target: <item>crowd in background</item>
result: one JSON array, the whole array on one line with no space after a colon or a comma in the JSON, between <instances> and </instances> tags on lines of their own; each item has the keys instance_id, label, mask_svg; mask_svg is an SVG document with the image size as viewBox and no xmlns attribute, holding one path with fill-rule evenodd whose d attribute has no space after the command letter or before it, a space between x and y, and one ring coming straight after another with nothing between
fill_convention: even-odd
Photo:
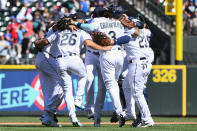
<instances>
[{"instance_id":1,"label":"crowd in background","mask_svg":"<svg viewBox=\"0 0 197 131\"><path fill-rule=\"evenodd\" d=\"M183 23L184 35L197 35L197 0L183 0ZM155 0L155 4L159 6L162 6L164 10L165 0Z\"/></svg>"},{"instance_id":2,"label":"crowd in background","mask_svg":"<svg viewBox=\"0 0 197 131\"><path fill-rule=\"evenodd\" d=\"M7 27L5 32L0 32L0 64L33 64L37 51L33 46L32 42L36 39L44 37L47 30L47 26L52 22L66 15L72 14L80 10L86 13L87 17L93 9L97 6L105 6L109 3L117 2L115 3L118 4L118 1L110 0L62 0L61 3L52 5L52 8L47 8L44 4L44 0L5 0L1 0L1 3L5 3L7 1L10 3L9 7L5 7L1 8L1 12L2 11L7 8L15 6L22 5L20 11L16 15L12 15L9 23ZM33 4L32 8L29 6ZM58 1L54 0L52 1ZM32 62L31 60L32 57Z\"/></svg>"},{"instance_id":3,"label":"crowd in background","mask_svg":"<svg viewBox=\"0 0 197 131\"><path fill-rule=\"evenodd\" d=\"M119 0L61 0L61 2L57 3L58 0L0 0L0 11L3 12L10 9L14 6L21 9L16 13L11 14L9 23L6 28L5 32L0 32L0 64L34 64L34 59L36 55L37 51L33 46L32 41L38 38L44 37L47 29L48 24L66 15L72 14L79 10L85 12L87 16L93 11L96 6L106 6L110 3L114 3L118 4ZM185 35L197 35L197 0L183 0L183 26ZM153 2L158 6L165 6L165 0L149 0ZM47 1L55 1L57 2L49 7L43 4ZM148 0L140 0L142 8L147 1Z\"/></svg>"},{"instance_id":4,"label":"crowd in background","mask_svg":"<svg viewBox=\"0 0 197 131\"><path fill-rule=\"evenodd\" d=\"M185 34L192 35L197 35L197 0L184 0L183 5L183 22Z\"/></svg>"}]
</instances>

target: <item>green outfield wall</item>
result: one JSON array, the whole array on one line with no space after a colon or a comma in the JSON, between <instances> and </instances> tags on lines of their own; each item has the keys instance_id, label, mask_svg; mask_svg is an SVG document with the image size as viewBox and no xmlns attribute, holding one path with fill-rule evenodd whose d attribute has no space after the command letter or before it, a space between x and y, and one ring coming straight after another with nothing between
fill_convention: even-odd
<instances>
[{"instance_id":1,"label":"green outfield wall","mask_svg":"<svg viewBox=\"0 0 197 131\"><path fill-rule=\"evenodd\" d=\"M197 116L197 66L173 65L153 65L147 84L148 102L152 115L175 116ZM39 77L34 65L0 65L0 115L35 115L42 114L43 106L44 106L43 101L39 79ZM105 115L110 115L113 111L113 106L108 93L105 100L105 105L103 109ZM75 92L77 85L77 76L72 76L73 84L73 91ZM60 112L66 112L66 107L64 103L58 108ZM86 111L77 110L77 115L86 115ZM98 83L96 76L94 84L96 89ZM95 90L94 94L96 98L96 90Z\"/></svg>"},{"instance_id":2,"label":"green outfield wall","mask_svg":"<svg viewBox=\"0 0 197 131\"><path fill-rule=\"evenodd\" d=\"M167 115L188 116L196 116L197 114L197 83L197 67L193 67L182 65L173 65L169 66L163 65L162 66L158 65L154 65L151 72L149 76L148 83L147 81L148 102L152 115Z\"/></svg>"}]
</instances>

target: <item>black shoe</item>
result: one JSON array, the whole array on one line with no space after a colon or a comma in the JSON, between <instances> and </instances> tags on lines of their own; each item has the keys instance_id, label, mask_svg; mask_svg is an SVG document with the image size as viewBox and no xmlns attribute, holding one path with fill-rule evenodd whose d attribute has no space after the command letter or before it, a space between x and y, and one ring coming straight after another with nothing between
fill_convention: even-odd
<instances>
[{"instance_id":1,"label":"black shoe","mask_svg":"<svg viewBox=\"0 0 197 131\"><path fill-rule=\"evenodd\" d=\"M53 119L57 124L58 122L58 120L55 113Z\"/></svg>"},{"instance_id":2,"label":"black shoe","mask_svg":"<svg viewBox=\"0 0 197 131\"><path fill-rule=\"evenodd\" d=\"M124 116L121 114L120 113L119 120L119 127L121 127L125 125L125 121L126 121Z\"/></svg>"},{"instance_id":3,"label":"black shoe","mask_svg":"<svg viewBox=\"0 0 197 131\"><path fill-rule=\"evenodd\" d=\"M139 118L135 119L131 126L136 127L142 123L141 118L142 117L137 117Z\"/></svg>"},{"instance_id":4,"label":"black shoe","mask_svg":"<svg viewBox=\"0 0 197 131\"><path fill-rule=\"evenodd\" d=\"M118 117L115 111L114 111L112 116L110 120L111 123L115 122L113 123L115 123L119 121Z\"/></svg>"},{"instance_id":5,"label":"black shoe","mask_svg":"<svg viewBox=\"0 0 197 131\"><path fill-rule=\"evenodd\" d=\"M57 124L58 122L58 120L55 114L54 115L53 119ZM43 117L44 119L44 116L43 114L40 118L41 122Z\"/></svg>"}]
</instances>

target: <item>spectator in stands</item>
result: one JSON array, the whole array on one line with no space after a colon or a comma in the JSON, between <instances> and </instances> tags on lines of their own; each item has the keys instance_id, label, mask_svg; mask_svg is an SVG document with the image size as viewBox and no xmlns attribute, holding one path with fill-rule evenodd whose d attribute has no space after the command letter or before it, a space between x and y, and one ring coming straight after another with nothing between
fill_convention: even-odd
<instances>
[{"instance_id":1,"label":"spectator in stands","mask_svg":"<svg viewBox=\"0 0 197 131\"><path fill-rule=\"evenodd\" d=\"M61 18L63 15L60 10L61 10L61 7L59 6L53 5L51 12L53 22L54 21L55 21Z\"/></svg>"},{"instance_id":2,"label":"spectator in stands","mask_svg":"<svg viewBox=\"0 0 197 131\"><path fill-rule=\"evenodd\" d=\"M17 24L16 20L14 16L11 16L11 23L7 26L7 30L9 30L12 36L12 44L15 45L13 44L17 43L18 37L17 33L18 27L18 22Z\"/></svg>"},{"instance_id":3,"label":"spectator in stands","mask_svg":"<svg viewBox=\"0 0 197 131\"><path fill-rule=\"evenodd\" d=\"M5 41L6 39L9 43L11 47L12 44L12 36L10 32L10 30L6 30L6 32L4 34Z\"/></svg>"},{"instance_id":4,"label":"spectator in stands","mask_svg":"<svg viewBox=\"0 0 197 131\"><path fill-rule=\"evenodd\" d=\"M25 20L25 16L27 11L27 4L26 5L25 3L19 12L16 16L16 20L19 22L21 22Z\"/></svg>"},{"instance_id":5,"label":"spectator in stands","mask_svg":"<svg viewBox=\"0 0 197 131\"><path fill-rule=\"evenodd\" d=\"M184 28L187 32L187 34L191 34L191 18L192 20L195 16L194 11L195 13L196 7L194 5L193 0L188 0L188 4L187 2L184 2L183 8L184 10L183 15L184 13L183 18L183 24L185 28Z\"/></svg>"},{"instance_id":6,"label":"spectator in stands","mask_svg":"<svg viewBox=\"0 0 197 131\"><path fill-rule=\"evenodd\" d=\"M0 34L0 64L5 64L7 61L9 57L9 51L10 45L8 41L4 39L3 33L1 31Z\"/></svg>"},{"instance_id":7,"label":"spectator in stands","mask_svg":"<svg viewBox=\"0 0 197 131\"><path fill-rule=\"evenodd\" d=\"M50 14L48 10L49 9L44 8L44 12L42 14L42 23L41 30L46 30L46 26L50 23L51 23L51 18L52 14L51 16Z\"/></svg>"},{"instance_id":8,"label":"spectator in stands","mask_svg":"<svg viewBox=\"0 0 197 131\"><path fill-rule=\"evenodd\" d=\"M78 1L77 0L73 0L74 5L76 10L77 10L81 7L79 7L80 5Z\"/></svg>"},{"instance_id":9,"label":"spectator in stands","mask_svg":"<svg viewBox=\"0 0 197 131\"><path fill-rule=\"evenodd\" d=\"M34 33L33 30L33 24L31 15L27 15L26 18L26 23L25 21L24 26L26 31L24 35L25 37L23 41L22 42L22 55L24 58L28 58L29 51L31 44L30 40Z\"/></svg>"},{"instance_id":10,"label":"spectator in stands","mask_svg":"<svg viewBox=\"0 0 197 131\"><path fill-rule=\"evenodd\" d=\"M86 0L81 0L80 3L80 8L83 12L87 14L89 9L89 2Z\"/></svg>"},{"instance_id":11,"label":"spectator in stands","mask_svg":"<svg viewBox=\"0 0 197 131\"><path fill-rule=\"evenodd\" d=\"M38 4L39 2L39 7L43 8L44 6L43 0L39 0Z\"/></svg>"},{"instance_id":12,"label":"spectator in stands","mask_svg":"<svg viewBox=\"0 0 197 131\"><path fill-rule=\"evenodd\" d=\"M106 1L104 0L96 0L95 2L95 6L101 7L105 7L106 5Z\"/></svg>"},{"instance_id":13,"label":"spectator in stands","mask_svg":"<svg viewBox=\"0 0 197 131\"><path fill-rule=\"evenodd\" d=\"M50 16L50 14L47 8L44 8L43 16L47 18L51 17Z\"/></svg>"},{"instance_id":14,"label":"spectator in stands","mask_svg":"<svg viewBox=\"0 0 197 131\"><path fill-rule=\"evenodd\" d=\"M193 35L197 35L197 10L196 8L194 15L195 13L195 17L191 19L190 23L191 29L191 34Z\"/></svg>"},{"instance_id":15,"label":"spectator in stands","mask_svg":"<svg viewBox=\"0 0 197 131\"><path fill-rule=\"evenodd\" d=\"M195 17L194 14L196 7L194 5L193 0L189 0L189 4L185 7L185 14L186 14L189 19L190 17L190 19Z\"/></svg>"},{"instance_id":16,"label":"spectator in stands","mask_svg":"<svg viewBox=\"0 0 197 131\"><path fill-rule=\"evenodd\" d=\"M41 15L39 11L37 11L34 13L33 22L33 31L36 33L40 30L42 22Z\"/></svg>"},{"instance_id":17,"label":"spectator in stands","mask_svg":"<svg viewBox=\"0 0 197 131\"><path fill-rule=\"evenodd\" d=\"M24 27L23 28L23 24L19 24L18 33L17 31L18 35L18 41L16 45L17 49L17 57L20 58L21 58L22 54L21 56L22 46L22 42L24 38L24 34L26 31Z\"/></svg>"},{"instance_id":18,"label":"spectator in stands","mask_svg":"<svg viewBox=\"0 0 197 131\"><path fill-rule=\"evenodd\" d=\"M185 0L183 3L183 27L184 31L186 28L186 24L188 19L187 14L187 12L185 10L189 3L188 0Z\"/></svg>"},{"instance_id":19,"label":"spectator in stands","mask_svg":"<svg viewBox=\"0 0 197 131\"><path fill-rule=\"evenodd\" d=\"M74 3L73 0L69 0L65 2L62 4L62 7L65 7L65 11L64 9L63 12L66 12L67 10L68 14L72 14L76 13L76 8Z\"/></svg>"},{"instance_id":20,"label":"spectator in stands","mask_svg":"<svg viewBox=\"0 0 197 131\"><path fill-rule=\"evenodd\" d=\"M42 6L40 6L39 2L36 2L35 5L36 11L42 11Z\"/></svg>"}]
</instances>

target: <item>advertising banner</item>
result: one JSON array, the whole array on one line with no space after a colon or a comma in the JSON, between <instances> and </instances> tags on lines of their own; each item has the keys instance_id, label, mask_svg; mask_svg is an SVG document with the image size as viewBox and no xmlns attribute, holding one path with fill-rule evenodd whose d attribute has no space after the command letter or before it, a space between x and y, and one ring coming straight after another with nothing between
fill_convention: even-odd
<instances>
[{"instance_id":1,"label":"advertising banner","mask_svg":"<svg viewBox=\"0 0 197 131\"><path fill-rule=\"evenodd\" d=\"M44 105L43 96L40 83L39 76L34 66L33 66L22 68L22 65L18 68L15 67L11 68L9 66L6 68L0 69L0 115L4 112L42 112L44 108ZM106 111L113 111L113 107L108 93L107 93L103 110ZM72 75L73 89L73 94L75 97L75 93L77 88L77 84L78 78L76 75ZM98 90L98 86L97 75L94 79L94 97L96 100L96 95ZM64 101L62 101L62 103L57 110L62 111L66 110L66 105ZM83 102L85 105L85 95L83 98ZM82 110L76 110L79 112Z\"/></svg>"}]
</instances>

